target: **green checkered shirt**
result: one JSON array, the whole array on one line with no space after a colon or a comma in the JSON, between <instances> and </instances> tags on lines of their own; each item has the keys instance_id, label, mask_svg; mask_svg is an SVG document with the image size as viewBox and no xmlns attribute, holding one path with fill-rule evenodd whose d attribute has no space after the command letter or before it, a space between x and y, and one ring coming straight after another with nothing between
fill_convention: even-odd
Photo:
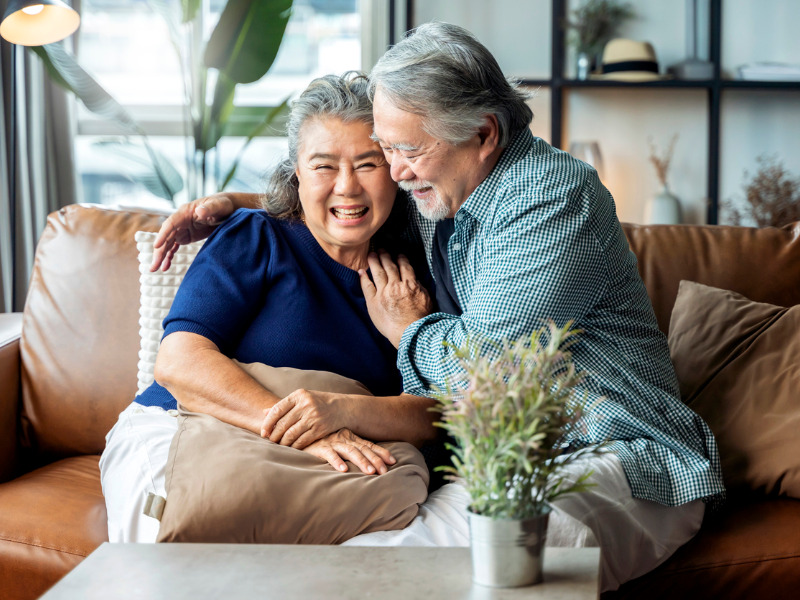
<instances>
[{"instance_id":1,"label":"green checkered shirt","mask_svg":"<svg viewBox=\"0 0 800 600\"><path fill-rule=\"evenodd\" d=\"M508 145L494 169L455 214L455 231L448 244L447 253L462 315L435 313L413 323L403 334L397 360L407 392L424 396L458 377L459 367L445 341L461 348L469 334L512 340L527 336L549 318L561 326L571 319L583 333L572 351L576 367L586 373L585 387L594 406L586 415L587 430L571 442L578 446L612 440L610 447L620 459L635 497L675 506L700 498L721 500L724 496L719 456L714 436L704 421L682 403L665 336L658 328L653 310L618 218L613 199L593 169L524 130ZM411 232L423 242L429 262L435 224L419 215L411 200L410 209Z\"/></svg>"}]
</instances>

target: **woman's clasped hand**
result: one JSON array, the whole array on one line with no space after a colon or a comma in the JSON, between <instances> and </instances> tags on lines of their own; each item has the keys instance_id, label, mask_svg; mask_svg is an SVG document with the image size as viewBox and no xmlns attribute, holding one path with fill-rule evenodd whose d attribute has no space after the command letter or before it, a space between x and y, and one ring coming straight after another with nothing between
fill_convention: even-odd
<instances>
[{"instance_id":1,"label":"woman's clasped hand","mask_svg":"<svg viewBox=\"0 0 800 600\"><path fill-rule=\"evenodd\" d=\"M327 461L339 471L347 471L347 467L342 458L350 461L364 472L382 474L387 471L387 466L397 462L388 450L358 436L346 428L346 424L354 420L348 416L348 395L299 389L275 404L272 408L264 410L265 416L261 429L261 436L279 444L305 450Z\"/></svg>"}]
</instances>

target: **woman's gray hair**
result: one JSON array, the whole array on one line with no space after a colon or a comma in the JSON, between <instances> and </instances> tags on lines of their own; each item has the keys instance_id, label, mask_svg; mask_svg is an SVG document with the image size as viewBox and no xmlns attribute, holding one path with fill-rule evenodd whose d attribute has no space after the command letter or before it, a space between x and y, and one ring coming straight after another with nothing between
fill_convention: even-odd
<instances>
[{"instance_id":1,"label":"woman's gray hair","mask_svg":"<svg viewBox=\"0 0 800 600\"><path fill-rule=\"evenodd\" d=\"M340 76L328 75L313 80L297 99L292 102L287 124L288 147L289 151L288 157L279 163L270 177L267 188L261 202L263 209L274 218L299 219L302 213L298 190L299 185L296 175L299 148L302 144L301 129L307 121L317 118L338 118L345 122L359 121L372 126L373 122L371 101L368 94L368 80L364 74L352 70Z\"/></svg>"},{"instance_id":2,"label":"woman's gray hair","mask_svg":"<svg viewBox=\"0 0 800 600\"><path fill-rule=\"evenodd\" d=\"M529 126L534 114L526 102L529 96L519 88L517 82L506 78L492 54L476 37L463 28L448 23L430 22L419 26L384 54L370 73L370 98L379 87L392 104L402 110L423 116L423 129L432 136L452 144L459 144L471 138L484 123L487 115L494 114L499 122L500 147L505 147L516 133Z\"/></svg>"}]
</instances>

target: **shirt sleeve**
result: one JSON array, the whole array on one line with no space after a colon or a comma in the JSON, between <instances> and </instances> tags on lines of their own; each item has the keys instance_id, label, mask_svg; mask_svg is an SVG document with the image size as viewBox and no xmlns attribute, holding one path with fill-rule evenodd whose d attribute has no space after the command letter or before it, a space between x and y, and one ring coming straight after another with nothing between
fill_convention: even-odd
<instances>
[{"instance_id":1,"label":"shirt sleeve","mask_svg":"<svg viewBox=\"0 0 800 600\"><path fill-rule=\"evenodd\" d=\"M268 286L268 268L274 236L269 221L256 210L239 210L215 230L200 250L181 283L171 308L164 322L164 337L176 331L192 332L209 339L225 354L230 354L262 305Z\"/></svg>"},{"instance_id":2,"label":"shirt sleeve","mask_svg":"<svg viewBox=\"0 0 800 600\"><path fill-rule=\"evenodd\" d=\"M406 329L400 342L398 362L407 392L425 394L457 383L463 373L454 357L454 348L462 348L469 339L481 339L497 343L516 340L531 333L551 318L560 326L571 320L579 323L604 294L609 281L606 259L591 220L591 198L602 186L596 187L590 182L547 197L533 197L524 190L513 191L501 201L493 223L480 225L490 230L478 236L470 242L481 245L472 261L453 270L453 277L474 277L462 316L437 313L417 321Z\"/></svg>"}]
</instances>

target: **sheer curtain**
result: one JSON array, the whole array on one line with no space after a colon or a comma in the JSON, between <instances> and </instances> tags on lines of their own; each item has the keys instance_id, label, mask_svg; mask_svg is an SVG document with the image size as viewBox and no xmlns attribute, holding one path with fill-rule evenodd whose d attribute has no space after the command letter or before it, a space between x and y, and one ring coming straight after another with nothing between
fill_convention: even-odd
<instances>
[{"instance_id":1,"label":"sheer curtain","mask_svg":"<svg viewBox=\"0 0 800 600\"><path fill-rule=\"evenodd\" d=\"M36 243L49 213L76 201L77 195L73 142L76 123L74 116L74 99L50 81L40 60L33 52L21 46L14 47L4 40L0 40L0 80L3 84L0 99L0 215L0 312L22 311ZM14 93L16 97L16 129L12 126ZM0 17L5 11L6 0L0 0ZM10 67L15 58L16 70ZM10 78L14 70L16 82ZM72 7L79 8L73 0Z\"/></svg>"}]
</instances>

